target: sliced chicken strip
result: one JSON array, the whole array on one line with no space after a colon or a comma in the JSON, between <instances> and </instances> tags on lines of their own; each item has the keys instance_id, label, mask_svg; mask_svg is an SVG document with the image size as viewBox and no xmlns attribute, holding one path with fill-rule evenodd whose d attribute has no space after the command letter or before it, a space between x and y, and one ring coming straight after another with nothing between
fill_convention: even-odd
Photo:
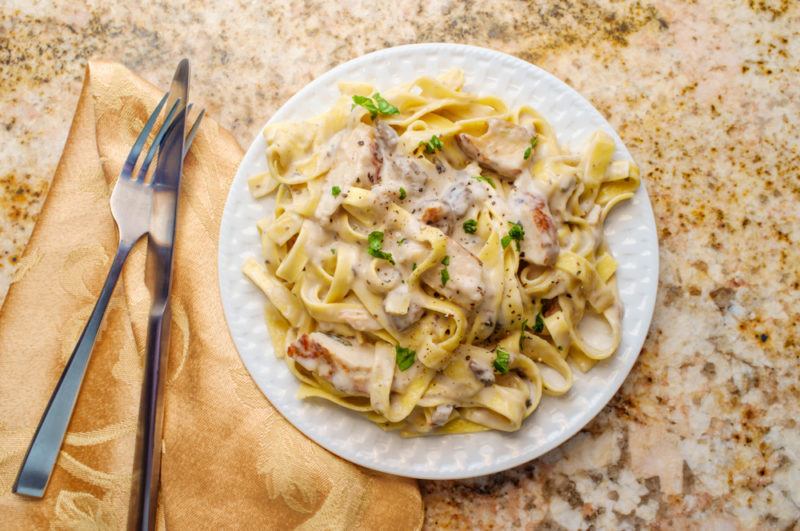
<instances>
[{"instance_id":1,"label":"sliced chicken strip","mask_svg":"<svg viewBox=\"0 0 800 531\"><path fill-rule=\"evenodd\" d=\"M533 186L526 186L524 190L515 186L509 195L508 201L509 213L513 221L520 223L524 231L524 238L520 241L521 259L534 264L545 266L552 266L559 256L559 247L555 222L548 206L547 197Z\"/></svg>"},{"instance_id":2,"label":"sliced chicken strip","mask_svg":"<svg viewBox=\"0 0 800 531\"><path fill-rule=\"evenodd\" d=\"M498 119L490 119L488 123L488 130L482 135L477 137L464 133L456 135L456 140L463 153L469 158L476 161L483 167L494 172L503 177L510 179L517 177L522 171L527 162L524 157L526 149L530 146L531 139L535 133L532 128L513 124L507 121Z\"/></svg>"},{"instance_id":3,"label":"sliced chicken strip","mask_svg":"<svg viewBox=\"0 0 800 531\"><path fill-rule=\"evenodd\" d=\"M419 219L425 223L436 227L446 234L451 234L454 226L476 202L476 198L466 181L460 181L452 184L444 190L440 199L432 199L424 201L419 210Z\"/></svg>"},{"instance_id":4,"label":"sliced chicken strip","mask_svg":"<svg viewBox=\"0 0 800 531\"><path fill-rule=\"evenodd\" d=\"M484 293L481 262L464 247L448 237L447 246L447 254L450 264L429 268L421 277L425 283L449 300L469 311L473 311L482 298ZM442 271L445 267L448 271L446 283L442 281Z\"/></svg>"},{"instance_id":5,"label":"sliced chicken strip","mask_svg":"<svg viewBox=\"0 0 800 531\"><path fill-rule=\"evenodd\" d=\"M383 161L378 179L398 185L402 183L409 183L409 191L426 185L428 179L428 174L414 158L401 153L397 149L399 137L394 129L383 121L378 121L376 125L378 149Z\"/></svg>"},{"instance_id":6,"label":"sliced chicken strip","mask_svg":"<svg viewBox=\"0 0 800 531\"><path fill-rule=\"evenodd\" d=\"M321 197L315 213L317 218L324 221L334 213L345 197L350 187L354 186L368 188L379 181L382 162L382 157L377 144L375 129L365 124L358 124L341 139L333 160L332 165L325 178L325 183ZM340 192L335 197L331 191L337 186Z\"/></svg>"},{"instance_id":7,"label":"sliced chicken strip","mask_svg":"<svg viewBox=\"0 0 800 531\"><path fill-rule=\"evenodd\" d=\"M369 344L357 345L347 339L318 332L314 332L310 334L304 334L288 347L287 354L305 369L328 381L337 389L342 392L355 395L368 396L368 384L373 364L374 352L374 345Z\"/></svg>"}]
</instances>

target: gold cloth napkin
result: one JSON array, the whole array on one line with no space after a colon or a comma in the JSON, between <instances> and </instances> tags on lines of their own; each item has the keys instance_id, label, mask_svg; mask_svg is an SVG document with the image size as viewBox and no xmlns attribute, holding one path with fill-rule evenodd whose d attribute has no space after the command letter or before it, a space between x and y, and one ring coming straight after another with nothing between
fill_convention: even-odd
<instances>
[{"instance_id":1,"label":"gold cloth napkin","mask_svg":"<svg viewBox=\"0 0 800 531\"><path fill-rule=\"evenodd\" d=\"M88 67L76 113L49 195L0 315L0 524L3 529L60 528L125 528L149 303L143 277L145 248L142 242L133 250L110 304L52 480L43 500L25 499L10 492L17 471L50 394L97 297L118 239L109 208L109 195L130 146L162 92L117 63L92 62ZM243 152L231 135L207 117L186 160L180 198L172 298L172 336L166 386L164 440L158 527L172 529L276 528L341 529L420 528L423 504L415 482L368 471L335 457L300 434L268 403L243 367L226 328L217 285L217 241L224 200Z\"/></svg>"}]
</instances>

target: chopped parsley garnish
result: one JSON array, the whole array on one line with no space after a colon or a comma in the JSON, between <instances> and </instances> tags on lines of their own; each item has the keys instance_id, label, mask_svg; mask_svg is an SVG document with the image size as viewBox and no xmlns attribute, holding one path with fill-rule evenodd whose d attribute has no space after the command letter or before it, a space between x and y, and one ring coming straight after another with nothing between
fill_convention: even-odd
<instances>
[{"instance_id":1,"label":"chopped parsley garnish","mask_svg":"<svg viewBox=\"0 0 800 531\"><path fill-rule=\"evenodd\" d=\"M398 368L402 371L406 370L413 365L416 357L416 353L414 350L396 345L395 349L396 353L396 361Z\"/></svg>"},{"instance_id":2,"label":"chopped parsley garnish","mask_svg":"<svg viewBox=\"0 0 800 531\"><path fill-rule=\"evenodd\" d=\"M524 230L520 223L516 222L517 223L510 223L511 227L508 232L506 236L501 239L501 244L503 248L506 248L513 239L515 241L517 250L520 250L520 242L524 237Z\"/></svg>"},{"instance_id":3,"label":"chopped parsley garnish","mask_svg":"<svg viewBox=\"0 0 800 531\"><path fill-rule=\"evenodd\" d=\"M397 240L397 244L400 245L401 245L407 241L407 239L405 238L401 238Z\"/></svg>"},{"instance_id":4,"label":"chopped parsley garnish","mask_svg":"<svg viewBox=\"0 0 800 531\"><path fill-rule=\"evenodd\" d=\"M499 347L495 349L496 356L493 365L496 371L501 374L505 374L508 373L509 369L510 353Z\"/></svg>"},{"instance_id":5,"label":"chopped parsley garnish","mask_svg":"<svg viewBox=\"0 0 800 531\"><path fill-rule=\"evenodd\" d=\"M389 115L398 114L399 110L387 101L376 92L372 98L364 96L355 95L352 97L353 103L353 107L356 105L362 106L370 112L370 116L374 119L378 114Z\"/></svg>"},{"instance_id":6,"label":"chopped parsley garnish","mask_svg":"<svg viewBox=\"0 0 800 531\"><path fill-rule=\"evenodd\" d=\"M391 104L386 100L377 92L372 96L377 106L378 111L380 114L387 115L399 114L399 109Z\"/></svg>"},{"instance_id":7,"label":"chopped parsley garnish","mask_svg":"<svg viewBox=\"0 0 800 531\"><path fill-rule=\"evenodd\" d=\"M331 192L334 197L335 197L339 196L341 192L341 188L338 186L334 186L331 188Z\"/></svg>"},{"instance_id":8,"label":"chopped parsley garnish","mask_svg":"<svg viewBox=\"0 0 800 531\"><path fill-rule=\"evenodd\" d=\"M360 105L369 111L372 118L374 119L378 114L378 110L375 104L370 97L355 95L352 97L353 103L353 107L356 105Z\"/></svg>"},{"instance_id":9,"label":"chopped parsley garnish","mask_svg":"<svg viewBox=\"0 0 800 531\"><path fill-rule=\"evenodd\" d=\"M470 234L474 234L477 230L477 221L473 219L469 219L463 223L463 228L464 232Z\"/></svg>"},{"instance_id":10,"label":"chopped parsley garnish","mask_svg":"<svg viewBox=\"0 0 800 531\"><path fill-rule=\"evenodd\" d=\"M536 315L533 331L538 334L542 332L544 329L544 325L543 318L541 312Z\"/></svg>"},{"instance_id":11,"label":"chopped parsley garnish","mask_svg":"<svg viewBox=\"0 0 800 531\"><path fill-rule=\"evenodd\" d=\"M485 182L493 188L496 188L494 181L489 177L488 177L481 175L477 175L473 177L477 180Z\"/></svg>"},{"instance_id":12,"label":"chopped parsley garnish","mask_svg":"<svg viewBox=\"0 0 800 531\"><path fill-rule=\"evenodd\" d=\"M440 150L444 147L439 136L433 135L429 141L421 141L419 145L425 148L425 153L433 154L436 150Z\"/></svg>"},{"instance_id":13,"label":"chopped parsley garnish","mask_svg":"<svg viewBox=\"0 0 800 531\"><path fill-rule=\"evenodd\" d=\"M413 271L417 268L417 264L416 263L412 263L412 265L411 270Z\"/></svg>"},{"instance_id":14,"label":"chopped parsley garnish","mask_svg":"<svg viewBox=\"0 0 800 531\"><path fill-rule=\"evenodd\" d=\"M442 287L443 285L444 287L450 278L449 272L446 266L441 270L440 275Z\"/></svg>"},{"instance_id":15,"label":"chopped parsley garnish","mask_svg":"<svg viewBox=\"0 0 800 531\"><path fill-rule=\"evenodd\" d=\"M399 196L400 200L404 200L407 196L407 192L406 191L402 186L399 190Z\"/></svg>"},{"instance_id":16,"label":"chopped parsley garnish","mask_svg":"<svg viewBox=\"0 0 800 531\"><path fill-rule=\"evenodd\" d=\"M336 255L336 249L334 248L330 248L330 251L332 255Z\"/></svg>"},{"instance_id":17,"label":"chopped parsley garnish","mask_svg":"<svg viewBox=\"0 0 800 531\"><path fill-rule=\"evenodd\" d=\"M449 255L446 255L441 261L442 264L449 267L450 259Z\"/></svg>"},{"instance_id":18,"label":"chopped parsley garnish","mask_svg":"<svg viewBox=\"0 0 800 531\"><path fill-rule=\"evenodd\" d=\"M376 258L386 260L393 264L395 263L391 254L382 251L384 233L380 231L372 231L368 237L368 254Z\"/></svg>"},{"instance_id":19,"label":"chopped parsley garnish","mask_svg":"<svg viewBox=\"0 0 800 531\"><path fill-rule=\"evenodd\" d=\"M538 138L535 134L531 139L530 142L530 146L526 148L525 152L524 153L524 159L527 160L529 159L532 153L532 151L536 146L538 142Z\"/></svg>"}]
</instances>

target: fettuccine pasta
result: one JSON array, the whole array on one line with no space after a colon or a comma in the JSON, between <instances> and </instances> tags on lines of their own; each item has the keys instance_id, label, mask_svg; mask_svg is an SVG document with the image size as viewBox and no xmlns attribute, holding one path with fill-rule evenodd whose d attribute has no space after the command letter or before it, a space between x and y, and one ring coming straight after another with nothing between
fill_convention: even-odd
<instances>
[{"instance_id":1,"label":"fettuccine pasta","mask_svg":"<svg viewBox=\"0 0 800 531\"><path fill-rule=\"evenodd\" d=\"M639 184L639 169L629 161L613 160L614 140L601 130L590 137L583 154L565 153L548 123L531 106L509 109L500 98L463 92L463 73L454 69L437 78L424 77L382 95L366 84L340 84L341 96L328 112L307 121L272 124L265 127L267 171L248 179L254 198L274 197L274 207L258 225L262 246L262 259L249 259L242 270L266 295L265 317L274 349L300 382L300 397L325 399L360 413L381 426L408 435L461 433L490 429L515 432L534 411L543 395L559 396L570 391L574 366L583 371L613 355L620 341L621 306L615 283L616 262L603 240L603 222L613 207L632 196Z\"/></svg>"}]
</instances>

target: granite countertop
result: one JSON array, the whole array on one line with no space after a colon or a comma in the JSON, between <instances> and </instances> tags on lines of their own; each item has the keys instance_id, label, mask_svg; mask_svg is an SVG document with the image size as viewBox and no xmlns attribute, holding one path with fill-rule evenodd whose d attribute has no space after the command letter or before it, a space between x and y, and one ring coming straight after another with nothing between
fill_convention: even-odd
<instances>
[{"instance_id":1,"label":"granite countertop","mask_svg":"<svg viewBox=\"0 0 800 531\"><path fill-rule=\"evenodd\" d=\"M5 293L43 201L68 129L87 59L97 57L121 61L150 80L166 86L177 57L192 58L194 97L246 147L261 125L292 93L334 65L369 51L404 43L444 41L481 45L511 53L545 68L577 89L608 117L640 164L655 212L660 241L661 277L654 319L641 356L620 392L588 427L556 451L511 471L469 481L421 482L428 528L500 527L587 528L686 527L692 519L699 528L788 528L800 520L800 198L800 4L789 0L693 2L654 1L556 0L546 7L517 1L456 2L411 0L396 8L374 2L208 2L189 0L144 8L132 5L89 7L84 2L11 0L0 7L0 298Z\"/></svg>"}]
</instances>

